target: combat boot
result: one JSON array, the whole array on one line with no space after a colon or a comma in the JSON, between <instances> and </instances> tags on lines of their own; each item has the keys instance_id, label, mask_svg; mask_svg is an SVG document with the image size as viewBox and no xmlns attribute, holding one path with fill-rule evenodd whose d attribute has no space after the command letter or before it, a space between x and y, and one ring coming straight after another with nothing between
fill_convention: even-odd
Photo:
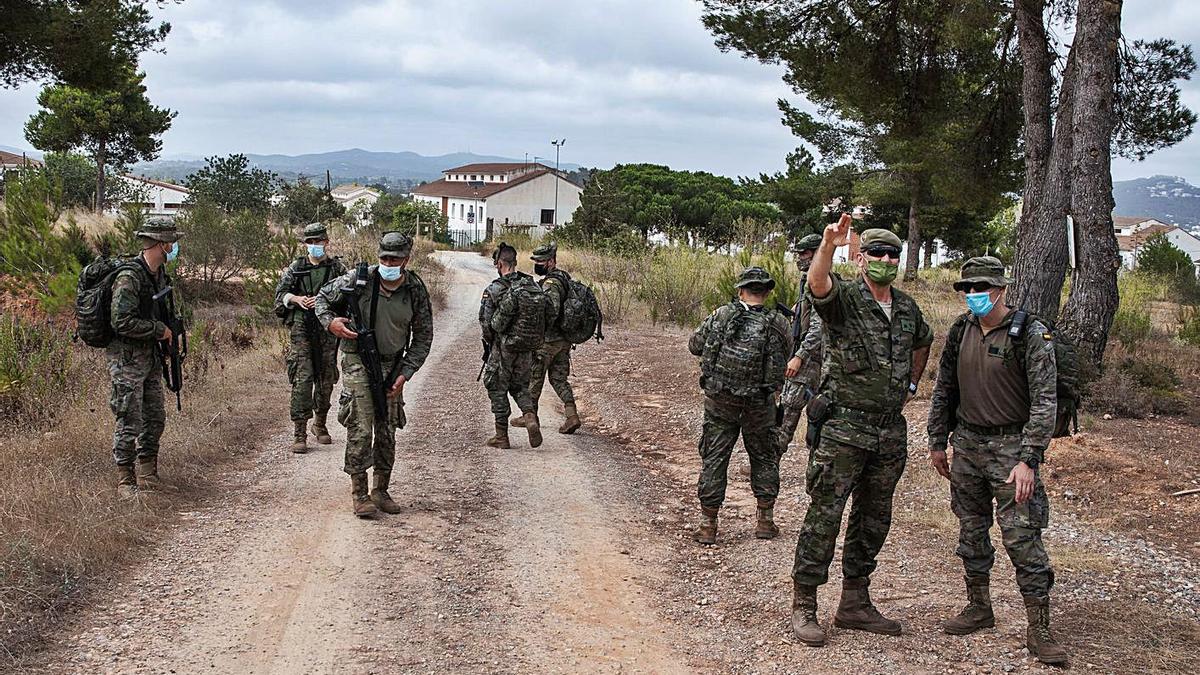
<instances>
[{"instance_id":1,"label":"combat boot","mask_svg":"<svg viewBox=\"0 0 1200 675\"><path fill-rule=\"evenodd\" d=\"M294 420L294 441L291 447L292 452L298 454L303 454L308 452L307 441L307 420Z\"/></svg>"},{"instance_id":2,"label":"combat boot","mask_svg":"<svg viewBox=\"0 0 1200 675\"><path fill-rule=\"evenodd\" d=\"M981 629L994 627L995 621L990 597L989 576L964 576L969 604L956 616L947 620L944 626L945 633L953 635L967 635Z\"/></svg>"},{"instance_id":3,"label":"combat boot","mask_svg":"<svg viewBox=\"0 0 1200 675\"><path fill-rule=\"evenodd\" d=\"M370 494L370 498L377 508L387 514L400 514L401 508L390 496L387 489L390 481L390 472L386 472L375 470L373 473L373 488Z\"/></svg>"},{"instance_id":4,"label":"combat boot","mask_svg":"<svg viewBox=\"0 0 1200 675\"><path fill-rule=\"evenodd\" d=\"M531 447L536 448L542 444L543 438L540 429L540 424L536 412L528 412L524 414L524 426L527 431Z\"/></svg>"},{"instance_id":5,"label":"combat boot","mask_svg":"<svg viewBox=\"0 0 1200 675\"><path fill-rule=\"evenodd\" d=\"M1023 596L1028 619L1027 642L1027 648L1031 655L1035 656L1040 662L1052 665L1058 665L1067 664L1068 656L1064 648L1059 645L1050 631L1050 609L1048 596L1028 596Z\"/></svg>"},{"instance_id":6,"label":"combat boot","mask_svg":"<svg viewBox=\"0 0 1200 675\"><path fill-rule=\"evenodd\" d=\"M374 516L377 510L376 506L368 495L368 480L366 472L351 474L352 486L352 508L354 515L360 518L365 518Z\"/></svg>"},{"instance_id":7,"label":"combat boot","mask_svg":"<svg viewBox=\"0 0 1200 675\"><path fill-rule=\"evenodd\" d=\"M869 576L860 578L845 578L840 602L834 616L834 625L840 628L852 629L885 635L901 635L901 623L882 616L872 603L869 594Z\"/></svg>"},{"instance_id":8,"label":"combat boot","mask_svg":"<svg viewBox=\"0 0 1200 675\"><path fill-rule=\"evenodd\" d=\"M755 537L759 539L764 539L768 540L777 537L780 531L773 521L773 508L775 501L774 499L763 499L759 498L757 502L757 518L755 530Z\"/></svg>"},{"instance_id":9,"label":"combat boot","mask_svg":"<svg viewBox=\"0 0 1200 675\"><path fill-rule=\"evenodd\" d=\"M330 434L327 428L327 420L328 410L315 412L312 428L312 432L318 444L329 445L333 442Z\"/></svg>"},{"instance_id":10,"label":"combat boot","mask_svg":"<svg viewBox=\"0 0 1200 675\"><path fill-rule=\"evenodd\" d=\"M718 518L719 508L702 507L700 523L694 538L696 542L706 545L712 545L716 543L716 539L718 527Z\"/></svg>"},{"instance_id":11,"label":"combat boot","mask_svg":"<svg viewBox=\"0 0 1200 675\"><path fill-rule=\"evenodd\" d=\"M581 420L578 414L577 408L575 402L565 403L565 411L566 419L557 431L562 434L572 434L581 427Z\"/></svg>"},{"instance_id":12,"label":"combat boot","mask_svg":"<svg viewBox=\"0 0 1200 675\"><path fill-rule=\"evenodd\" d=\"M511 447L508 435L508 428L501 423L496 423L495 428L495 435L486 442L486 446L503 449L508 449Z\"/></svg>"},{"instance_id":13,"label":"combat boot","mask_svg":"<svg viewBox=\"0 0 1200 675\"><path fill-rule=\"evenodd\" d=\"M525 420L524 415L520 415L512 418L509 422L509 426L524 428L525 426Z\"/></svg>"},{"instance_id":14,"label":"combat boot","mask_svg":"<svg viewBox=\"0 0 1200 675\"><path fill-rule=\"evenodd\" d=\"M799 584L794 582L794 592L791 621L794 634L799 641L810 647L821 647L825 645L826 636L817 619L817 587Z\"/></svg>"},{"instance_id":15,"label":"combat boot","mask_svg":"<svg viewBox=\"0 0 1200 675\"><path fill-rule=\"evenodd\" d=\"M122 499L132 499L137 497L137 483L134 466L130 465L126 466L122 465L117 465L117 490L118 496Z\"/></svg>"},{"instance_id":16,"label":"combat boot","mask_svg":"<svg viewBox=\"0 0 1200 675\"><path fill-rule=\"evenodd\" d=\"M135 474L137 487L141 490L145 490L152 491L161 489L162 485L158 475L157 466L157 457L149 457L145 458L138 458L136 462L136 469Z\"/></svg>"}]
</instances>

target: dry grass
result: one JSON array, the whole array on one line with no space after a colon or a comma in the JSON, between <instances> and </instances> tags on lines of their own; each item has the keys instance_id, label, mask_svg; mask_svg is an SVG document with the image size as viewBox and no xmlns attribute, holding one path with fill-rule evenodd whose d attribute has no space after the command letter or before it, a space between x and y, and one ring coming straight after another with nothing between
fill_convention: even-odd
<instances>
[{"instance_id":1,"label":"dry grass","mask_svg":"<svg viewBox=\"0 0 1200 675\"><path fill-rule=\"evenodd\" d=\"M1108 575L1116 571L1117 565L1107 556L1094 549L1068 544L1047 544L1048 554L1055 567L1064 571L1086 575Z\"/></svg>"},{"instance_id":2,"label":"dry grass","mask_svg":"<svg viewBox=\"0 0 1200 675\"><path fill-rule=\"evenodd\" d=\"M1071 634L1073 642L1083 646L1097 663L1107 663L1120 669L1113 672L1161 673L1200 673L1200 623L1179 616L1175 611L1140 600L1131 600L1075 603L1068 612L1060 612L1056 621L1059 631Z\"/></svg>"},{"instance_id":3,"label":"dry grass","mask_svg":"<svg viewBox=\"0 0 1200 675\"><path fill-rule=\"evenodd\" d=\"M0 435L0 627L0 660L37 640L43 628L77 600L90 581L130 559L139 546L155 538L183 505L195 501L213 486L213 469L247 453L268 431L260 417L244 411L285 411L287 391L281 349L281 332L223 320L209 322L203 337L195 335L197 349L185 373L184 411L176 414L172 396L168 396L168 422L162 441L161 474L180 491L125 502L117 499L111 452L112 418L108 408L108 379L101 352L79 347L73 377L79 392L58 415L52 427L21 427L21 420L3 420L8 431Z\"/></svg>"}]
</instances>

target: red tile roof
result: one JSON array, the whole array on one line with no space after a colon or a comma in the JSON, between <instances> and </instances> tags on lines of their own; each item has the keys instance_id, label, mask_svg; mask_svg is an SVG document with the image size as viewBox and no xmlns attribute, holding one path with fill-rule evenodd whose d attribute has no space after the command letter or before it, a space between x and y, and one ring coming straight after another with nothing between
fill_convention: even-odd
<instances>
[{"instance_id":1,"label":"red tile roof","mask_svg":"<svg viewBox=\"0 0 1200 675\"><path fill-rule=\"evenodd\" d=\"M1119 250L1130 252L1135 251L1143 245L1147 239L1156 234L1163 233L1168 233L1180 228L1173 225L1169 225L1156 224L1147 227L1129 236L1117 236Z\"/></svg>"},{"instance_id":2,"label":"red tile roof","mask_svg":"<svg viewBox=\"0 0 1200 675\"><path fill-rule=\"evenodd\" d=\"M18 165L26 163L35 166L42 166L44 163L32 157L20 155L5 151L0 151L0 164L7 165Z\"/></svg>"},{"instance_id":3,"label":"red tile roof","mask_svg":"<svg viewBox=\"0 0 1200 675\"><path fill-rule=\"evenodd\" d=\"M500 174L526 169L531 170L537 170L537 166L543 169L551 168L540 163L529 163L516 162L512 163L480 163L470 164L441 171L445 174L451 173Z\"/></svg>"},{"instance_id":4,"label":"red tile roof","mask_svg":"<svg viewBox=\"0 0 1200 675\"><path fill-rule=\"evenodd\" d=\"M460 181L450 181L443 179L424 184L414 189L412 193L425 196L476 199L483 199L523 183L553 172L550 168L543 168L516 177L505 183L483 183Z\"/></svg>"}]
</instances>

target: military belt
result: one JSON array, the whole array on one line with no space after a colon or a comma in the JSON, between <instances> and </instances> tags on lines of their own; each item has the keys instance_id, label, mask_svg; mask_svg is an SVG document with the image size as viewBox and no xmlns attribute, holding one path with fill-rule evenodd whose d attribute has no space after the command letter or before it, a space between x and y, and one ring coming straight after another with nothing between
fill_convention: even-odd
<instances>
[{"instance_id":1,"label":"military belt","mask_svg":"<svg viewBox=\"0 0 1200 675\"><path fill-rule=\"evenodd\" d=\"M902 419L901 411L891 412L879 412L867 411L839 405L831 406L830 418L835 418L858 422L877 427L884 427L889 426Z\"/></svg>"},{"instance_id":2,"label":"military belt","mask_svg":"<svg viewBox=\"0 0 1200 675\"><path fill-rule=\"evenodd\" d=\"M1022 433L1024 429L1024 423L998 426L985 426L972 424L960 419L958 422L959 427L973 433L988 436L997 436L1018 435Z\"/></svg>"}]
</instances>

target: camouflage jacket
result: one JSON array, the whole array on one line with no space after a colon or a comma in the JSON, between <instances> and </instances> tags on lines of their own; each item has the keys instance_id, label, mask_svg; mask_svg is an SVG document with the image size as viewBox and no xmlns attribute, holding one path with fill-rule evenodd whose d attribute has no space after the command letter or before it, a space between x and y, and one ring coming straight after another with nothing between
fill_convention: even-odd
<instances>
[{"instance_id":1,"label":"camouflage jacket","mask_svg":"<svg viewBox=\"0 0 1200 675\"><path fill-rule=\"evenodd\" d=\"M916 302L902 291L892 288L892 315L890 320L875 300L864 279L844 280L833 277L831 290L825 298L813 298L810 286L805 289L806 298L822 321L822 339L825 349L821 391L829 395L835 405L882 417L899 415L909 392L914 351L932 344L933 334Z\"/></svg>"},{"instance_id":2,"label":"camouflage jacket","mask_svg":"<svg viewBox=\"0 0 1200 675\"><path fill-rule=\"evenodd\" d=\"M377 303L376 316L372 317L371 307L373 293L387 294L379 285L377 265L371 265L368 270L369 281L364 292L358 299L358 308L364 321L372 322L380 355L386 358L403 354L398 373L409 380L422 367L430 352L433 338L432 308L428 292L421 278L415 271L406 270L400 286L389 294L386 303L382 296ZM349 317L349 303L351 296L342 290L354 286L356 271L351 270L321 288L316 297L315 313L325 331L336 317ZM341 339L341 351L356 354L359 348L355 339Z\"/></svg>"},{"instance_id":3,"label":"camouflage jacket","mask_svg":"<svg viewBox=\"0 0 1200 675\"><path fill-rule=\"evenodd\" d=\"M1057 408L1057 371L1052 333L1043 323L1034 319L1024 329L1024 356L1016 355L1012 337L1005 337L1018 363L1024 365L1030 403L1029 416L1022 429L1020 460L1032 465L1041 463L1055 427ZM950 434L957 422L955 414L959 398L959 382L957 369L958 345L947 344L941 354L935 387L932 397L927 427L930 450L946 450ZM958 317L950 333L956 333L960 323L972 322L978 324L978 319L968 313ZM1012 321L1012 313L996 328L1006 330Z\"/></svg>"},{"instance_id":4,"label":"camouflage jacket","mask_svg":"<svg viewBox=\"0 0 1200 675\"><path fill-rule=\"evenodd\" d=\"M302 256L291 263L283 272L275 290L274 313L288 325L293 325L302 310L293 304L285 302L287 295L316 296L323 286L334 279L347 274L347 269L341 259L336 257L327 258L314 266L307 256ZM310 276L297 278L295 272L310 271Z\"/></svg>"},{"instance_id":5,"label":"camouflage jacket","mask_svg":"<svg viewBox=\"0 0 1200 675\"><path fill-rule=\"evenodd\" d=\"M562 319L563 304L567 296L569 283L571 278L568 273L560 269L556 269L551 271L539 282L548 297L551 307L552 321L546 325L545 342L552 342L564 339L559 327Z\"/></svg>"},{"instance_id":6,"label":"camouflage jacket","mask_svg":"<svg viewBox=\"0 0 1200 675\"><path fill-rule=\"evenodd\" d=\"M782 389L786 364L792 349L787 319L781 313L759 306L748 306L739 300L735 300L714 310L700 325L690 337L688 346L690 353L703 358L711 339L722 339L729 322L744 312L769 312L772 329L768 331L766 352L763 356L762 380L754 387L764 394L776 394ZM721 392L721 386L702 376L702 387L709 396ZM746 395L742 392L733 391L734 395Z\"/></svg>"},{"instance_id":7,"label":"camouflage jacket","mask_svg":"<svg viewBox=\"0 0 1200 675\"><path fill-rule=\"evenodd\" d=\"M153 294L170 284L170 279L161 267L155 280L143 259L139 256L119 271L113 280L112 301L110 307L111 323L116 339L137 343L153 344L166 328L165 324L156 319Z\"/></svg>"},{"instance_id":8,"label":"camouflage jacket","mask_svg":"<svg viewBox=\"0 0 1200 675\"><path fill-rule=\"evenodd\" d=\"M481 327L483 339L489 343L493 343L497 335L502 335L513 322L515 318L515 306L509 306L506 312L500 312L501 300L504 295L513 284L526 280L530 283L535 283L530 275L519 271L515 271L507 275L494 279L485 289L481 298L478 319Z\"/></svg>"},{"instance_id":9,"label":"camouflage jacket","mask_svg":"<svg viewBox=\"0 0 1200 675\"><path fill-rule=\"evenodd\" d=\"M794 307L794 316L792 328L792 339L796 348L794 356L802 359L803 364L796 378L815 387L819 378L823 360L822 337L822 322L820 316L813 311L812 304L804 293L806 274L802 274L800 285L801 293Z\"/></svg>"}]
</instances>

